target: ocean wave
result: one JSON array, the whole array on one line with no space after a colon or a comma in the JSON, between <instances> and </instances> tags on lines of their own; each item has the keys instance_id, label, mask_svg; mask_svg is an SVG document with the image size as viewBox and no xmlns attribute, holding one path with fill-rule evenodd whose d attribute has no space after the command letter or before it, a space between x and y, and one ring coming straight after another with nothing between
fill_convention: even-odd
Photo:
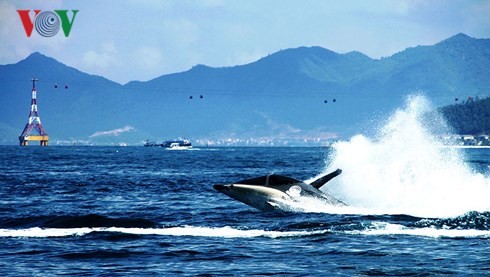
<instances>
[{"instance_id":1,"label":"ocean wave","mask_svg":"<svg viewBox=\"0 0 490 277\"><path fill-rule=\"evenodd\" d=\"M0 229L0 237L15 237L38 238L77 236L82 236L93 233L102 232L106 232L121 233L137 235L151 235L174 236L210 237L235 238L245 238L266 237L271 238L294 237L323 234L328 232L327 230L315 231L274 231L254 229L248 230L243 230L230 227L206 227L185 226L181 227L159 228L136 228L114 227L94 227L72 228L44 228L36 227L24 229Z\"/></svg>"},{"instance_id":2,"label":"ocean wave","mask_svg":"<svg viewBox=\"0 0 490 277\"><path fill-rule=\"evenodd\" d=\"M44 228L36 227L24 229L0 229L0 237L33 238L41 238L83 236L91 234L104 234L111 233L116 235L121 234L141 236L154 235L160 236L199 237L234 238L255 238L259 237L270 238L301 237L316 236L328 234L367 235L373 235L377 236L388 235L402 235L426 237L441 238L490 238L490 230L466 229L456 229L429 227L416 228L398 224L380 221L364 225L359 230L343 230L336 228L316 228L312 230L278 231L270 230L252 229L244 230L227 226L223 227L211 227L189 226L162 228L137 228L115 227L93 227L71 228Z\"/></svg>"},{"instance_id":3,"label":"ocean wave","mask_svg":"<svg viewBox=\"0 0 490 277\"><path fill-rule=\"evenodd\" d=\"M158 225L150 220L135 218L113 218L95 214L89 214L87 215L73 215L51 216L39 216L15 218L4 218L0 220L0 226L10 228L34 227L47 228L71 228L94 227L137 227L142 228L155 227Z\"/></svg>"},{"instance_id":4,"label":"ocean wave","mask_svg":"<svg viewBox=\"0 0 490 277\"><path fill-rule=\"evenodd\" d=\"M370 235L402 235L426 237L439 238L490 238L490 230L464 229L451 229L430 227L418 228L413 228L405 226L400 224L396 224L384 222L373 222L370 227L363 230L346 231L345 233L349 234Z\"/></svg>"}]
</instances>

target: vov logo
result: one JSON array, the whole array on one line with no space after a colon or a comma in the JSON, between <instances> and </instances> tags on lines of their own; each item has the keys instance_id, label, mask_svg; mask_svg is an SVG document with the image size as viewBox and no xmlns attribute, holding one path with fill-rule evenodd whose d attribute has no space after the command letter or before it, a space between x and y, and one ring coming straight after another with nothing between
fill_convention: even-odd
<instances>
[{"instance_id":1,"label":"vov logo","mask_svg":"<svg viewBox=\"0 0 490 277\"><path fill-rule=\"evenodd\" d=\"M72 10L72 15L70 20L68 14L68 10L59 10L49 11L33 10L34 14L33 18L30 17L31 10L17 10L25 30L27 37L31 37L32 32L35 27L38 34L45 37L51 37L57 34L61 27L65 36L68 37L70 33L76 16L79 10Z\"/></svg>"}]
</instances>

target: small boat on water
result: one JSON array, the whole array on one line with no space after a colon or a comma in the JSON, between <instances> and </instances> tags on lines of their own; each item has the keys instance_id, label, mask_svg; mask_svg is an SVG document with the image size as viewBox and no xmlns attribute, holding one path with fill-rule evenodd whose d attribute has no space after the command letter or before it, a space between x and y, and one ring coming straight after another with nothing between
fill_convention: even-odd
<instances>
[{"instance_id":1,"label":"small boat on water","mask_svg":"<svg viewBox=\"0 0 490 277\"><path fill-rule=\"evenodd\" d=\"M190 141L185 139L181 140L169 140L165 141L162 143L153 142L148 140L145 141L144 146L147 147L153 147L157 146L167 148L165 149L178 150L182 150L191 149L192 145Z\"/></svg>"},{"instance_id":2,"label":"small boat on water","mask_svg":"<svg viewBox=\"0 0 490 277\"><path fill-rule=\"evenodd\" d=\"M173 140L165 141L162 145L162 147L173 150L182 150L191 149L192 147L191 141L183 139L185 140Z\"/></svg>"}]
</instances>

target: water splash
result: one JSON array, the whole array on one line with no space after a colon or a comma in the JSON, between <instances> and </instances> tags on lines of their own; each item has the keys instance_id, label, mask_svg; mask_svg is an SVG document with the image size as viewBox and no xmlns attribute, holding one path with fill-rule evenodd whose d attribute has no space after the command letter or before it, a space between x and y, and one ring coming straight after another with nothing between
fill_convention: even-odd
<instances>
[{"instance_id":1,"label":"water splash","mask_svg":"<svg viewBox=\"0 0 490 277\"><path fill-rule=\"evenodd\" d=\"M438 116L426 117L427 113L433 110L429 102L424 96L409 96L405 107L396 111L380 129L374 139L358 134L348 141L338 142L333 146L334 152L330 158L328 167L324 172L329 172L336 168L343 168L343 173L326 188L328 192L347 203L352 207L371 210L376 213L399 214L407 214L426 217L448 217L460 215L470 211L490 211L490 179L474 171L465 163L461 150L446 147L436 139L437 135L448 130L447 125Z\"/></svg>"}]
</instances>

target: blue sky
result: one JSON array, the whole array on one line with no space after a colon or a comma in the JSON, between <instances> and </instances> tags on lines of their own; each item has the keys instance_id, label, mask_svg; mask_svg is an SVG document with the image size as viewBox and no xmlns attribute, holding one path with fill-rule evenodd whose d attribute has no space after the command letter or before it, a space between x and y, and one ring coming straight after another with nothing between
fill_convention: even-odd
<instances>
[{"instance_id":1,"label":"blue sky","mask_svg":"<svg viewBox=\"0 0 490 277\"><path fill-rule=\"evenodd\" d=\"M197 64L203 64L215 67L230 66L249 63L282 49L304 46L319 46L341 53L359 51L373 58L380 58L419 45L431 45L458 33L464 33L475 38L490 38L490 1L476 0L471 1L451 0L363 0L328 1L324 0L293 1L289 0L207 0L199 1L171 0L117 0L97 1L28 0L12 1L0 0L0 64L14 63L37 51L90 74L97 74L120 83L136 80L144 81L166 74L184 71ZM26 37L17 9L39 9L45 11L58 9L79 10L68 38L61 32L50 38L41 36L34 31L31 37Z\"/></svg>"}]
</instances>

